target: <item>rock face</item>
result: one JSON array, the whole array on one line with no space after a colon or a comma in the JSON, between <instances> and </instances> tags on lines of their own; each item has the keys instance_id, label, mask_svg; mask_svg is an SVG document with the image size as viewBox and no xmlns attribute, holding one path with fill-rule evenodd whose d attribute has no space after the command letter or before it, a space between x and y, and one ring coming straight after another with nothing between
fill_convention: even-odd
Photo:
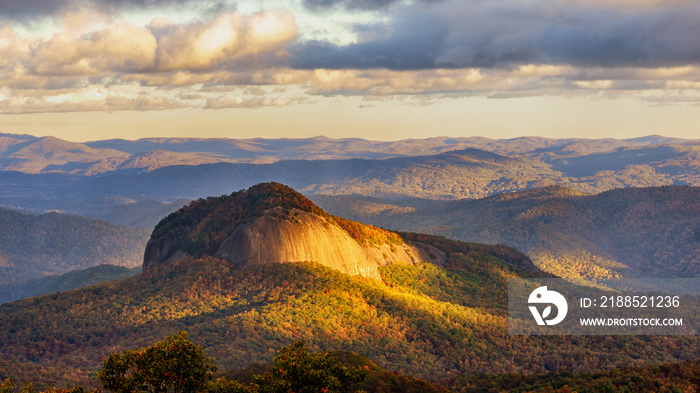
<instances>
[{"instance_id":1,"label":"rock face","mask_svg":"<svg viewBox=\"0 0 700 393\"><path fill-rule=\"evenodd\" d=\"M442 264L434 252L431 257L423 249L404 242L400 237L383 230L331 216L324 212L298 193L282 185L270 183L256 186L248 190L235 193L228 197L220 197L197 201L166 218L156 228L146 247L143 270L147 271L155 266L208 255L227 261L237 267L270 263L316 262L347 274L380 279L379 266L390 264L417 264L427 261Z\"/></svg>"},{"instance_id":2,"label":"rock face","mask_svg":"<svg viewBox=\"0 0 700 393\"><path fill-rule=\"evenodd\" d=\"M168 264L182 260L191 259L190 255L178 249L173 254L169 254L170 249L177 246L175 239L165 237L167 238L149 239L149 240L146 246L144 257L143 270L145 271L159 264Z\"/></svg>"},{"instance_id":3,"label":"rock face","mask_svg":"<svg viewBox=\"0 0 700 393\"><path fill-rule=\"evenodd\" d=\"M280 206L267 211L252 221L238 226L229 237L224 240L214 257L225 260L238 267L278 262L285 263L311 261L330 267L346 274L380 279L379 266L395 263L404 264L418 264L428 259L420 249L410 244L373 246L362 246L352 238L341 228L329 222L324 218L315 214L296 209L285 211ZM175 244L167 238L150 240L146 248L144 263L144 271L158 264L168 264L193 257L179 249L168 256L168 250Z\"/></svg>"},{"instance_id":4,"label":"rock face","mask_svg":"<svg viewBox=\"0 0 700 393\"><path fill-rule=\"evenodd\" d=\"M347 274L376 278L380 278L378 266L392 263L413 264L419 262L418 252L406 245L395 247L393 252L388 244L382 247L361 246L342 229L329 223L326 219L315 214L295 209L291 211L292 220L276 218L282 212L280 207L266 211L263 216L250 223L241 225L224 241L214 256L228 261L237 266L254 265L275 262L287 262L314 261Z\"/></svg>"}]
</instances>

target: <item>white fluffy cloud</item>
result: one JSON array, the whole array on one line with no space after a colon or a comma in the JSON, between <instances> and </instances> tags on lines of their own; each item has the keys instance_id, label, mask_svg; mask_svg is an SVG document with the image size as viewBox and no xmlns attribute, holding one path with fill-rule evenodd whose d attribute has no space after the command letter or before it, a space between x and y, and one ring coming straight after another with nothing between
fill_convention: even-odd
<instances>
[{"instance_id":1,"label":"white fluffy cloud","mask_svg":"<svg viewBox=\"0 0 700 393\"><path fill-rule=\"evenodd\" d=\"M232 68L237 60L253 56L269 56L273 58L285 56L284 47L290 42L296 39L298 35L293 17L289 13L264 11L245 18L238 13L221 15L209 23L195 23L187 25L174 25L158 19L150 27L158 38L156 71L164 71L196 70L218 68Z\"/></svg>"}]
</instances>

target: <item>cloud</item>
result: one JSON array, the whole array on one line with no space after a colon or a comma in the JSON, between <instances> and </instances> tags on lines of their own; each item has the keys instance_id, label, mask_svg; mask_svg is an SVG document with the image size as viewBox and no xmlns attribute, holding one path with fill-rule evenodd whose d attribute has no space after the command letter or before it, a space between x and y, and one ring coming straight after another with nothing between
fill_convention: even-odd
<instances>
[{"instance_id":1,"label":"cloud","mask_svg":"<svg viewBox=\"0 0 700 393\"><path fill-rule=\"evenodd\" d=\"M63 11L76 9L86 7L107 11L111 11L127 9L142 9L178 5L182 5L188 3L195 3L195 0L4 0L0 2L0 19L9 19L30 20L58 14Z\"/></svg>"},{"instance_id":2,"label":"cloud","mask_svg":"<svg viewBox=\"0 0 700 393\"><path fill-rule=\"evenodd\" d=\"M49 15L66 8L74 1L72 0L7 0L0 2L0 15L6 18L9 17L19 18L32 17L38 15Z\"/></svg>"},{"instance_id":3,"label":"cloud","mask_svg":"<svg viewBox=\"0 0 700 393\"><path fill-rule=\"evenodd\" d=\"M376 10L385 8L392 4L396 3L399 0L303 0L303 4L308 8L314 10L322 10L331 8L342 7L349 10Z\"/></svg>"},{"instance_id":4,"label":"cloud","mask_svg":"<svg viewBox=\"0 0 700 393\"><path fill-rule=\"evenodd\" d=\"M291 12L281 10L240 13L199 14L200 19L179 23L162 18L130 23L104 11L109 7L147 7L162 4L182 4L186 0L140 1L132 0L91 2L76 0L55 19L64 29L52 35L34 36L10 25L0 25L0 98L1 113L17 113L81 111L152 110L193 107L210 109L280 107L302 102L301 96L362 96L414 105L433 103L446 96L471 95L503 98L545 95L615 95L632 97L646 90L700 90L700 33L700 3L683 0L645 0L637 4L627 0L594 0L587 2L544 0L521 1L513 0L476 1L446 0L306 0L304 4L331 18L338 16L331 9L347 15L372 15L369 22L355 25L356 41L347 45L305 38L309 26L298 26ZM24 5L11 1L0 4L8 10L31 9L39 4L30 0ZM49 0L48 7L59 8L69 3ZM268 88L283 85L294 95Z\"/></svg>"},{"instance_id":5,"label":"cloud","mask_svg":"<svg viewBox=\"0 0 700 393\"><path fill-rule=\"evenodd\" d=\"M341 8L352 11L356 10L367 11L371 11L384 10L395 4L405 3L400 0L303 0L304 6L311 10L320 11L337 8ZM442 0L419 0L423 3L427 4L440 2Z\"/></svg>"},{"instance_id":6,"label":"cloud","mask_svg":"<svg viewBox=\"0 0 700 393\"><path fill-rule=\"evenodd\" d=\"M5 72L21 72L36 76L100 76L120 74L157 73L174 73L164 77L172 79L182 78L182 71L223 70L230 68L244 68L267 62L271 64L280 63L286 55L284 47L298 36L294 20L289 12L273 11L265 11L246 16L237 13L223 14L209 21L184 24L175 24L158 18L148 26L137 26L124 22L110 24L98 30L86 32L80 25L45 38L24 39L17 36L13 28L6 26L0 29L0 68L5 68ZM189 76L180 83L197 83L194 76Z\"/></svg>"},{"instance_id":7,"label":"cloud","mask_svg":"<svg viewBox=\"0 0 700 393\"><path fill-rule=\"evenodd\" d=\"M14 63L13 59L21 58L25 58L29 50L27 41L19 38L16 34L14 29L11 26L8 25L0 27L0 70L10 66Z\"/></svg>"},{"instance_id":8,"label":"cloud","mask_svg":"<svg viewBox=\"0 0 700 393\"><path fill-rule=\"evenodd\" d=\"M358 69L381 68L400 70L411 70L437 67L436 60L437 51L440 51L447 37L449 30L440 16L426 13L419 15L406 15L393 21L393 25L387 30L391 32L389 36L343 46L321 41L312 41L295 45L290 48L292 56L290 63L292 67L302 69L344 69L351 68ZM384 27L376 26L379 31L376 35L381 37L384 32Z\"/></svg>"},{"instance_id":9,"label":"cloud","mask_svg":"<svg viewBox=\"0 0 700 393\"><path fill-rule=\"evenodd\" d=\"M565 64L584 67L668 67L696 64L700 63L700 14L700 3L685 3L634 11L612 7L605 8L581 5L572 2L534 1L530 2L508 1L487 2L450 0L428 7L421 3L398 7L387 25L376 26L377 37L371 40L342 45L319 41L300 43L291 48L293 67L301 69L327 68L332 69L360 69L383 68L399 70L442 68L506 68L524 64Z\"/></svg>"},{"instance_id":10,"label":"cloud","mask_svg":"<svg viewBox=\"0 0 700 393\"><path fill-rule=\"evenodd\" d=\"M267 55L273 58L285 56L284 47L297 38L298 34L294 20L289 12L264 11L245 17L238 13L224 14L207 23L195 23L187 25L175 25L162 21L155 21L150 28L158 38L157 60L157 70L161 71L210 69L225 66L230 66L231 62L244 60L248 57L256 57L256 61Z\"/></svg>"},{"instance_id":11,"label":"cloud","mask_svg":"<svg viewBox=\"0 0 700 393\"><path fill-rule=\"evenodd\" d=\"M142 111L165 110L183 108L188 106L177 100L166 97L158 97L138 96L134 98L113 96L102 99L90 99L74 100L70 99L62 100L57 100L53 97L11 97L4 100L0 100L0 113L5 114L19 114L57 112L78 112L101 111L108 112L129 110Z\"/></svg>"},{"instance_id":12,"label":"cloud","mask_svg":"<svg viewBox=\"0 0 700 393\"><path fill-rule=\"evenodd\" d=\"M148 29L127 24L121 23L109 29L102 30L89 35L76 37L68 33L63 32L52 36L50 40L38 43L26 65L37 75L101 75L111 73L137 72L152 68L155 64L156 56L157 41Z\"/></svg>"},{"instance_id":13,"label":"cloud","mask_svg":"<svg viewBox=\"0 0 700 393\"><path fill-rule=\"evenodd\" d=\"M208 99L204 105L204 109L215 109L238 108L248 108L252 109L271 106L276 107L280 107L287 106L293 103L302 101L298 98L292 98L285 96L266 97L262 96L246 97L232 97L226 95Z\"/></svg>"}]
</instances>

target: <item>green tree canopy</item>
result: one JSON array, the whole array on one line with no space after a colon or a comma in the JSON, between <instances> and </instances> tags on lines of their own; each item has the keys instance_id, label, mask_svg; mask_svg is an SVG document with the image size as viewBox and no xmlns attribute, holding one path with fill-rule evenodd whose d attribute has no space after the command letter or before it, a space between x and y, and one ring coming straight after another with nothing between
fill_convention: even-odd
<instances>
[{"instance_id":1,"label":"green tree canopy","mask_svg":"<svg viewBox=\"0 0 700 393\"><path fill-rule=\"evenodd\" d=\"M254 377L256 391L262 393L285 393L289 392L302 393L315 393L326 392L331 393L352 392L353 386L364 380L367 374L367 367L350 368L345 366L338 358L327 352L323 353L310 353L306 347L304 341L299 341L289 347L285 347L278 351L269 372Z\"/></svg>"},{"instance_id":2,"label":"green tree canopy","mask_svg":"<svg viewBox=\"0 0 700 393\"><path fill-rule=\"evenodd\" d=\"M218 368L213 364L213 359L206 356L200 347L189 341L187 332L180 332L148 347L130 351L125 351L121 354L112 354L103 361L103 369L96 375L106 390L117 393L132 393L136 392L161 393L188 393L206 390L208 384L212 379Z\"/></svg>"}]
</instances>

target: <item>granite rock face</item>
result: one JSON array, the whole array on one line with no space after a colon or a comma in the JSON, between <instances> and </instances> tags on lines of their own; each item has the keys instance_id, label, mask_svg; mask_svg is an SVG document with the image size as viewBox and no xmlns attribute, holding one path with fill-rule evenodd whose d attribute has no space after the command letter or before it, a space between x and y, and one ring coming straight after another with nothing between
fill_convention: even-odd
<instances>
[{"instance_id":1,"label":"granite rock face","mask_svg":"<svg viewBox=\"0 0 700 393\"><path fill-rule=\"evenodd\" d=\"M418 252L408 245L395 246L393 251L388 245L382 247L362 246L338 226L330 223L324 218L312 213L294 209L288 215L291 219L278 219L281 208L276 208L268 211L261 217L250 223L239 226L222 244L214 256L228 261L237 266L254 265L275 262L288 262L313 261L350 275L356 275L380 279L378 266L392 263L413 264L421 261Z\"/></svg>"},{"instance_id":2,"label":"granite rock face","mask_svg":"<svg viewBox=\"0 0 700 393\"><path fill-rule=\"evenodd\" d=\"M143 271L146 271L155 266L161 264L170 264L178 261L192 258L190 255L178 249L170 255L169 250L172 248L177 247L177 240L169 237L164 238L150 239L147 243L144 255Z\"/></svg>"},{"instance_id":3,"label":"granite rock face","mask_svg":"<svg viewBox=\"0 0 700 393\"><path fill-rule=\"evenodd\" d=\"M315 262L350 275L381 279L378 267L389 264L415 264L430 262L440 265L444 263L444 254L404 242L400 236L385 230L329 215L306 198L292 189L279 183L262 183L247 189L228 195L197 200L166 217L155 228L145 250L143 270L147 271L155 266L171 264L183 260L211 256L228 262L236 267L274 263Z\"/></svg>"},{"instance_id":4,"label":"granite rock face","mask_svg":"<svg viewBox=\"0 0 700 393\"><path fill-rule=\"evenodd\" d=\"M287 263L311 261L330 267L346 274L380 279L379 266L396 263L403 264L417 264L426 260L425 252L410 244L377 246L361 245L340 227L313 213L295 209L286 210L277 206L251 221L240 225L226 238L213 256L239 267L269 263ZM144 260L144 271L158 264L167 264L193 257L179 249L174 252L169 251L175 245L171 238L150 239L146 249Z\"/></svg>"}]
</instances>

